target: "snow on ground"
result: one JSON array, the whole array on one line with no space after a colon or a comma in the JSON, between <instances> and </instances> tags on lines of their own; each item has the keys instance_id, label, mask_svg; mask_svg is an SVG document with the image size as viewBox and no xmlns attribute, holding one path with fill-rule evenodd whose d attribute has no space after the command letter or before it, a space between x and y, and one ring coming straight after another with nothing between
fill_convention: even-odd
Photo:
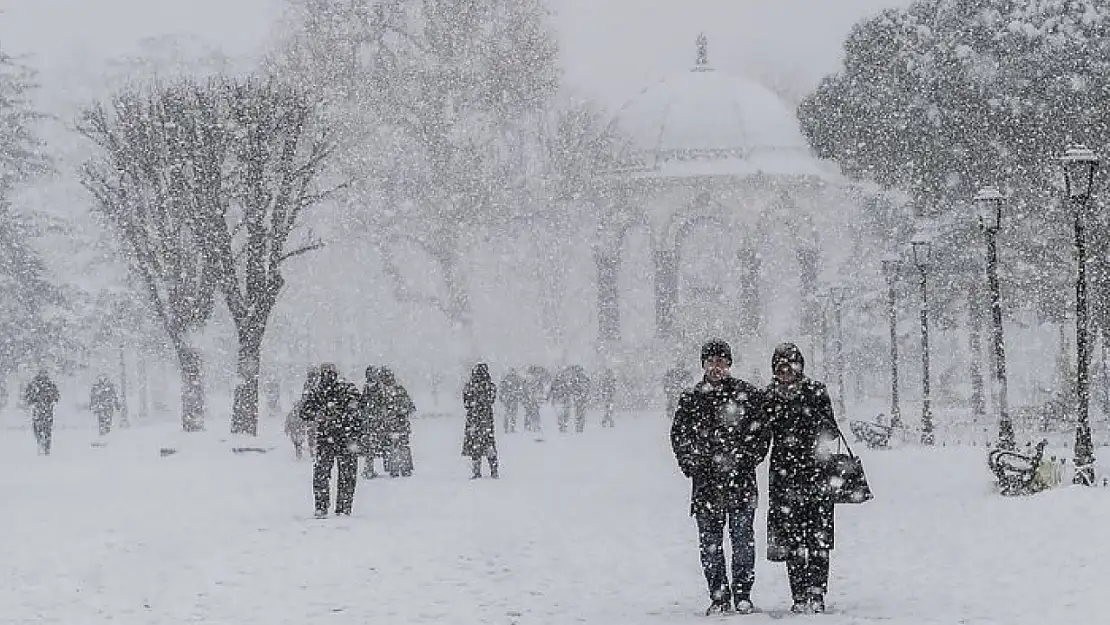
<instances>
[{"instance_id":1,"label":"snow on ground","mask_svg":"<svg viewBox=\"0 0 1110 625\"><path fill-rule=\"evenodd\" d=\"M688 506L688 486L673 466L664 418L622 414L617 429L558 435L549 419L543 443L528 435L500 436L503 479L469 481L467 461L460 457L461 420L453 417L419 419L414 425L416 475L409 479L360 481L352 518L311 519L310 462L297 462L270 419L259 444L276 448L269 454L232 454L217 431L185 438L166 423L112 433L107 447L93 449L91 426L59 430L52 457L36 457L29 430L0 430L0 563L0 623L283 624L524 624L672 625L704 622L705 595ZM835 625L884 621L892 625L1093 623L1103 621L1101 592L1110 578L1110 489L1064 488L1029 498L1003 499L992 493L983 448L909 449L863 453L877 499L865 505L840 507L829 602L833 614L786 617ZM764 610L781 612L790 606L784 566L759 559L754 602ZM768 613L732 618L753 624L774 622ZM180 445L180 453L162 458L158 450L165 445ZM756 539L765 540L761 514Z\"/></svg>"}]
</instances>

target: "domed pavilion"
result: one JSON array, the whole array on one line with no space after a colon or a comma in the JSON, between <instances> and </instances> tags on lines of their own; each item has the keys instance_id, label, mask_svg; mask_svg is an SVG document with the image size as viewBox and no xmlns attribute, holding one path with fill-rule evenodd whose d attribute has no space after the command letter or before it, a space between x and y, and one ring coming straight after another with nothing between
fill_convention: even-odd
<instances>
[{"instance_id":1,"label":"domed pavilion","mask_svg":"<svg viewBox=\"0 0 1110 625\"><path fill-rule=\"evenodd\" d=\"M710 64L706 36L697 39L695 64L690 70L666 77L645 88L619 108L609 126L619 145L618 168L605 172L595 257L598 274L598 330L603 351L622 352L618 276L626 237L633 230L647 231L653 260L656 340L668 351L693 342L708 331L742 341L767 337L768 309L776 310L772 334L803 332L817 323L816 291L818 258L816 206L839 178L836 168L814 157L800 129L793 107L757 81L715 70ZM683 243L702 226L725 238L732 249L708 283L680 285Z\"/></svg>"}]
</instances>

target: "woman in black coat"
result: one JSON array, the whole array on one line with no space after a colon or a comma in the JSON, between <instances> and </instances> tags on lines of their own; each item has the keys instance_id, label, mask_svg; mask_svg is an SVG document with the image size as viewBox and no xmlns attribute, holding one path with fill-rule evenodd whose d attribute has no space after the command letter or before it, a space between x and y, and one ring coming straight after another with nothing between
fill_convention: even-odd
<instances>
[{"instance_id":1,"label":"woman in black coat","mask_svg":"<svg viewBox=\"0 0 1110 625\"><path fill-rule=\"evenodd\" d=\"M772 357L773 381L766 392L771 412L769 432L773 441L769 467L768 558L786 562L794 604L793 612L815 613L824 612L829 572L829 555L834 546L834 504L821 488L825 479L825 468L818 451L840 438L826 386L804 376L804 358L795 344L785 342L776 348Z\"/></svg>"},{"instance_id":2,"label":"woman in black coat","mask_svg":"<svg viewBox=\"0 0 1110 625\"><path fill-rule=\"evenodd\" d=\"M474 367L470 379L464 388L463 397L466 414L465 431L462 451L462 455L472 459L472 478L481 478L481 458L486 457L489 463L491 477L498 478L498 462L495 438L495 431L493 410L496 399L497 389L491 378L486 364L480 363Z\"/></svg>"}]
</instances>

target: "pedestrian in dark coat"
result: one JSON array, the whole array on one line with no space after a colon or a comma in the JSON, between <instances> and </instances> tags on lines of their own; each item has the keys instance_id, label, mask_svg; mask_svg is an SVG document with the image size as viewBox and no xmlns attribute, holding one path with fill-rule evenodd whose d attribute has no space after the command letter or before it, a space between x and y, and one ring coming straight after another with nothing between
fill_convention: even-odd
<instances>
[{"instance_id":1,"label":"pedestrian in dark coat","mask_svg":"<svg viewBox=\"0 0 1110 625\"><path fill-rule=\"evenodd\" d=\"M464 387L463 398L466 417L462 455L472 459L472 479L481 478L481 460L484 456L488 460L491 478L498 478L498 460L495 437L493 409L497 393L496 387L492 381L486 364L480 363L474 367L470 379Z\"/></svg>"},{"instance_id":2,"label":"pedestrian in dark coat","mask_svg":"<svg viewBox=\"0 0 1110 625\"><path fill-rule=\"evenodd\" d=\"M711 600L707 613L735 611L746 613L753 611L750 595L755 576L754 516L759 501L755 469L767 453L767 438L762 432L765 416L762 390L730 375L732 357L730 345L720 340L711 340L702 347L700 355L705 377L697 384L680 395L671 430L672 447L682 473L691 480L691 513L698 527L700 556ZM724 529L728 527L731 546L732 585L725 568Z\"/></svg>"},{"instance_id":3,"label":"pedestrian in dark coat","mask_svg":"<svg viewBox=\"0 0 1110 625\"><path fill-rule=\"evenodd\" d=\"M792 611L802 613L817 613L825 610L824 599L828 586L830 552L834 546L834 503L823 493L822 484L825 480L825 470L820 458L821 452L841 437L826 385L804 376L804 358L795 344L785 342L776 348L772 357L773 381L767 390L770 412L768 432L772 440L769 471L768 556L775 561L785 559L794 603Z\"/></svg>"},{"instance_id":4,"label":"pedestrian in dark coat","mask_svg":"<svg viewBox=\"0 0 1110 625\"><path fill-rule=\"evenodd\" d=\"M382 410L382 401L379 368L375 366L368 366L365 371L365 382L363 387L360 408L361 417L363 422L363 434L362 453L364 462L362 476L368 479L376 478L375 459L381 456L383 460L383 472L387 463L385 453L386 449Z\"/></svg>"},{"instance_id":5,"label":"pedestrian in dark coat","mask_svg":"<svg viewBox=\"0 0 1110 625\"><path fill-rule=\"evenodd\" d=\"M304 412L305 405L305 401L309 395L313 393L320 383L320 367L316 366L310 366L306 373L306 378L302 388L301 398L296 402L294 409L304 425L304 440L307 444L310 456L315 458L316 452L316 426L315 422L307 418Z\"/></svg>"},{"instance_id":6,"label":"pedestrian in dark coat","mask_svg":"<svg viewBox=\"0 0 1110 625\"><path fill-rule=\"evenodd\" d=\"M362 432L362 423L359 411L360 393L354 384L340 379L334 364L323 364L320 369L320 381L305 400L302 412L304 418L316 423L316 454L313 477L313 485L316 517L327 517L330 497L330 477L333 464L337 467L337 488L335 514L350 515L357 481L359 443Z\"/></svg>"},{"instance_id":7,"label":"pedestrian in dark coat","mask_svg":"<svg viewBox=\"0 0 1110 625\"><path fill-rule=\"evenodd\" d=\"M379 389L377 399L380 403L379 410L383 435L384 452L387 460L386 469L392 477L402 476L407 477L412 475L414 468L411 446L411 417L416 408L408 392L397 380L391 369L382 366L378 371Z\"/></svg>"},{"instance_id":8,"label":"pedestrian in dark coat","mask_svg":"<svg viewBox=\"0 0 1110 625\"><path fill-rule=\"evenodd\" d=\"M40 455L49 455L51 450L54 418L54 408L60 398L60 394L56 385L49 377L45 370L39 370L25 389L24 402L32 409L32 426Z\"/></svg>"},{"instance_id":9,"label":"pedestrian in dark coat","mask_svg":"<svg viewBox=\"0 0 1110 625\"><path fill-rule=\"evenodd\" d=\"M99 435L104 436L110 433L114 414L120 405L119 399L115 387L106 375L100 375L94 383L90 392L90 408L97 418Z\"/></svg>"}]
</instances>

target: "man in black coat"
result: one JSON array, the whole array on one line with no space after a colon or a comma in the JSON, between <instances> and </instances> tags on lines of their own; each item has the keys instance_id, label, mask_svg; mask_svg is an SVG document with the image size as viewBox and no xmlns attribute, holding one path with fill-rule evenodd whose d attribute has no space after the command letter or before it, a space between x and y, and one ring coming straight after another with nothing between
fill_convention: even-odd
<instances>
[{"instance_id":1,"label":"man in black coat","mask_svg":"<svg viewBox=\"0 0 1110 625\"><path fill-rule=\"evenodd\" d=\"M335 513L341 515L350 515L357 481L359 446L363 432L359 406L361 396L357 387L352 383L339 379L335 364L323 364L320 369L319 382L305 398L302 409L304 418L315 423L317 440L313 479L315 513L318 518L327 517L330 495L330 477L333 464L337 466L337 489Z\"/></svg>"},{"instance_id":2,"label":"man in black coat","mask_svg":"<svg viewBox=\"0 0 1110 625\"><path fill-rule=\"evenodd\" d=\"M52 442L52 435L54 420L54 409L60 398L58 387L50 378L45 370L39 370L25 389L24 401L32 409L32 424L40 455L50 455Z\"/></svg>"},{"instance_id":3,"label":"man in black coat","mask_svg":"<svg viewBox=\"0 0 1110 625\"><path fill-rule=\"evenodd\" d=\"M776 348L772 357L773 383L766 389L770 419L764 433L773 439L769 468L768 557L773 560L786 560L794 604L791 610L798 613L824 613L829 573L829 556L834 544L834 504L821 488L827 479L819 451L824 446L834 444L840 436L826 385L804 376L804 358L795 344L785 342Z\"/></svg>"},{"instance_id":4,"label":"man in black coat","mask_svg":"<svg viewBox=\"0 0 1110 625\"><path fill-rule=\"evenodd\" d=\"M722 340L711 340L702 347L701 358L704 374L703 380L680 395L671 431L672 446L682 474L692 479L691 513L697 522L701 560L712 603L706 614L735 610L742 613L753 611L750 594L754 581L755 553L754 518L759 496L755 468L767 453L767 438L762 434L764 405L763 394L756 386L730 376L732 358L730 346ZM730 534L733 584L729 584L723 547L726 524Z\"/></svg>"}]
</instances>

